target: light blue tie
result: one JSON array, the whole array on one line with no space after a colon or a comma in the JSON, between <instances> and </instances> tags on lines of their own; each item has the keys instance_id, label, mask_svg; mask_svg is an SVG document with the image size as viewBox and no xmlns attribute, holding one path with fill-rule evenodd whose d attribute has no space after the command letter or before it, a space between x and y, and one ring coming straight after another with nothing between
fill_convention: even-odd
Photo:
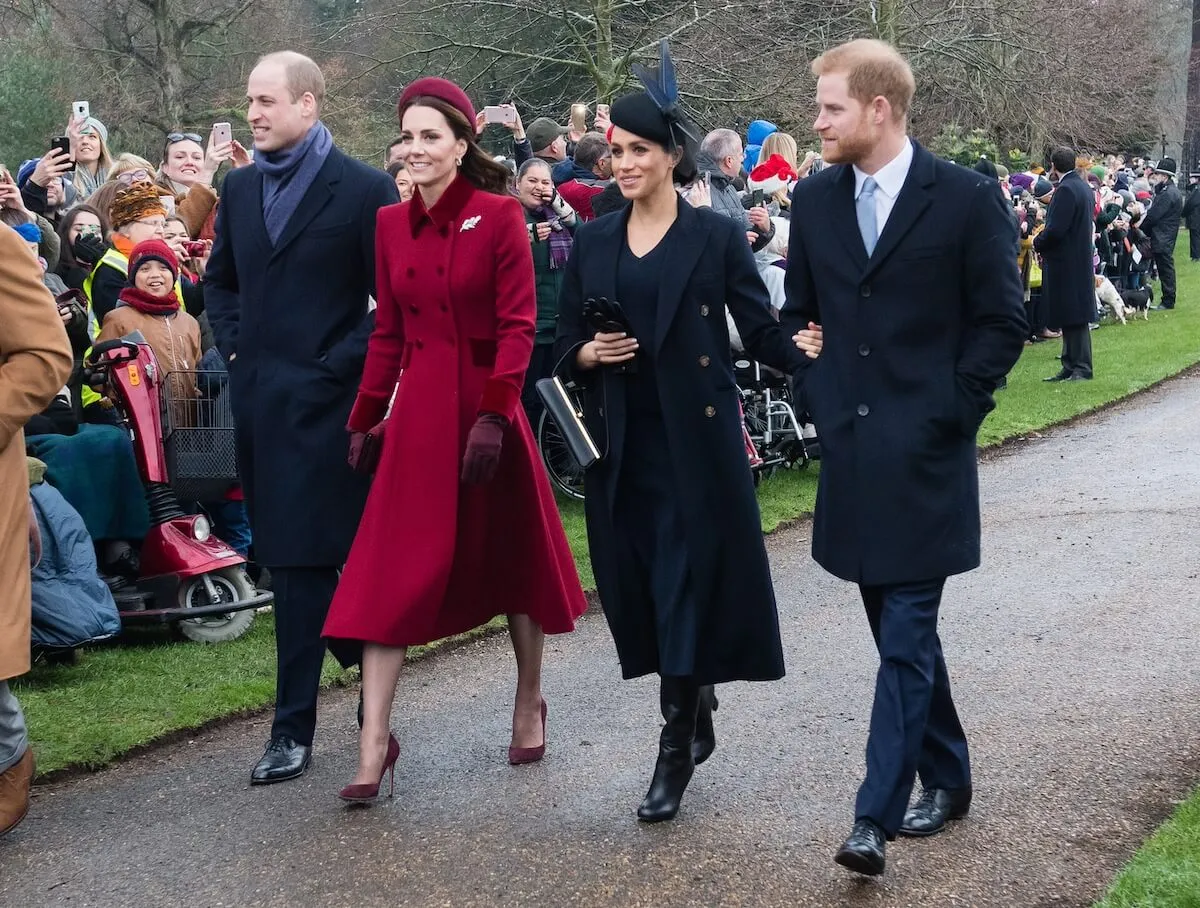
<instances>
[{"instance_id":1,"label":"light blue tie","mask_svg":"<svg viewBox=\"0 0 1200 908\"><path fill-rule=\"evenodd\" d=\"M878 236L875 196L877 184L873 178L868 177L864 182L856 203L857 217L859 227L867 254L870 259L877 242Z\"/></svg>"}]
</instances>

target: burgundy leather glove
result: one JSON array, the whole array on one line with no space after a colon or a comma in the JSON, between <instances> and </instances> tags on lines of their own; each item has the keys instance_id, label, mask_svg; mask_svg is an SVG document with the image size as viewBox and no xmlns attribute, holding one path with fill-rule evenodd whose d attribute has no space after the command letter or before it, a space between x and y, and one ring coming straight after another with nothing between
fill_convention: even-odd
<instances>
[{"instance_id":1,"label":"burgundy leather glove","mask_svg":"<svg viewBox=\"0 0 1200 908\"><path fill-rule=\"evenodd\" d=\"M494 413L481 413L468 435L461 476L462 482L473 485L486 483L493 479L499 466L503 434L509 423L505 417Z\"/></svg>"},{"instance_id":2,"label":"burgundy leather glove","mask_svg":"<svg viewBox=\"0 0 1200 908\"><path fill-rule=\"evenodd\" d=\"M348 461L351 468L357 472L370 475L376 471L382 450L386 425L386 420L380 422L367 433L351 431Z\"/></svg>"}]
</instances>

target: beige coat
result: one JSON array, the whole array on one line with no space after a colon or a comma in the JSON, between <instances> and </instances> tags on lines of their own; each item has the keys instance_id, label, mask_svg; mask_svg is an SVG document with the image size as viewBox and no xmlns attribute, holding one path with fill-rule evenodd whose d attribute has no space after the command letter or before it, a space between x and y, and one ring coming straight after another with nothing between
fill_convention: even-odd
<instances>
[{"instance_id":1,"label":"beige coat","mask_svg":"<svg viewBox=\"0 0 1200 908\"><path fill-rule=\"evenodd\" d=\"M96 343L124 337L135 331L142 333L155 355L173 402L171 428L183 428L194 426L196 422L195 406L188 403L199 396L195 376L202 353L201 333L198 320L182 309L170 316L143 313L129 306L121 304L106 314Z\"/></svg>"},{"instance_id":2,"label":"beige coat","mask_svg":"<svg viewBox=\"0 0 1200 908\"><path fill-rule=\"evenodd\" d=\"M67 380L72 368L71 348L53 299L42 283L39 265L15 230L0 228L0 681L29 671L31 610L28 475L22 428L31 417L43 410Z\"/></svg>"}]
</instances>

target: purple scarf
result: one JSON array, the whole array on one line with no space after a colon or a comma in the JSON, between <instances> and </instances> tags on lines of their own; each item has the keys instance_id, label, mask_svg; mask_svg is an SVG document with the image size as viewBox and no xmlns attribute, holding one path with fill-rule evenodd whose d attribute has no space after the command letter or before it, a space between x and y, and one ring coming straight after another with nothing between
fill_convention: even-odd
<instances>
[{"instance_id":1,"label":"purple scarf","mask_svg":"<svg viewBox=\"0 0 1200 908\"><path fill-rule=\"evenodd\" d=\"M548 223L551 227L551 232L548 238L551 270L557 270L566 266L573 244L573 236L561 223L553 208L547 205L543 205L533 211L542 222Z\"/></svg>"},{"instance_id":2,"label":"purple scarf","mask_svg":"<svg viewBox=\"0 0 1200 908\"><path fill-rule=\"evenodd\" d=\"M332 135L319 120L296 146L271 152L260 152L255 155L255 165L263 174L263 211L267 232L273 246L277 244L288 222L320 171L333 145Z\"/></svg>"}]
</instances>

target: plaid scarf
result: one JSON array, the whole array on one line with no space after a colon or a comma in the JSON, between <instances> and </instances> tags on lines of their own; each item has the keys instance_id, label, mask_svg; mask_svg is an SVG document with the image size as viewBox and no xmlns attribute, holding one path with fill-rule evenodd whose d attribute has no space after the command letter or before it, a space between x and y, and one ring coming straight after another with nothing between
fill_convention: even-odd
<instances>
[{"instance_id":1,"label":"plaid scarf","mask_svg":"<svg viewBox=\"0 0 1200 908\"><path fill-rule=\"evenodd\" d=\"M573 236L562 224L552 207L543 205L533 211L541 222L549 223L552 232L548 238L551 269L556 270L565 267L566 263L569 258L573 243Z\"/></svg>"}]
</instances>

